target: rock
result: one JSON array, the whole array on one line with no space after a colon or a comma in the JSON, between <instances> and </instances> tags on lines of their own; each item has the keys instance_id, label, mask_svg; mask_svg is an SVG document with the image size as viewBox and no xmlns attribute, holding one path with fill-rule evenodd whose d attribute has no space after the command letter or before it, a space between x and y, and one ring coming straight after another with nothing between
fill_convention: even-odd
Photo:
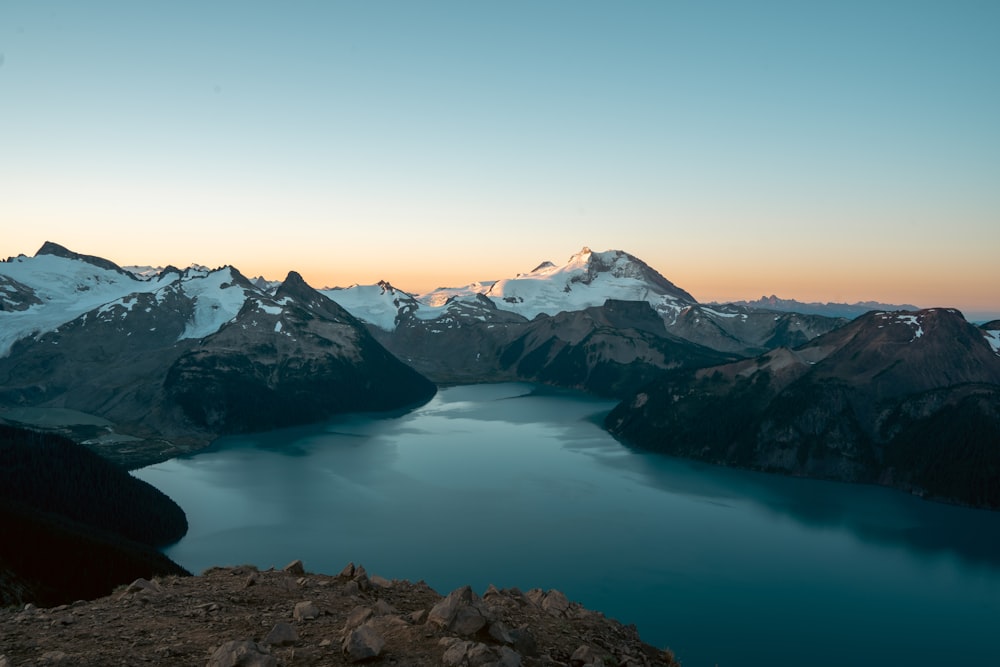
<instances>
[{"instance_id":1,"label":"rock","mask_svg":"<svg viewBox=\"0 0 1000 667\"><path fill-rule=\"evenodd\" d=\"M534 588L524 594L524 598L533 605L540 607L545 597L545 592L538 588Z\"/></svg>"},{"instance_id":2,"label":"rock","mask_svg":"<svg viewBox=\"0 0 1000 667\"><path fill-rule=\"evenodd\" d=\"M304 601L296 604L294 609L293 616L294 620L299 621L312 620L318 618L320 614L319 610L313 602L309 601Z\"/></svg>"},{"instance_id":3,"label":"rock","mask_svg":"<svg viewBox=\"0 0 1000 667\"><path fill-rule=\"evenodd\" d=\"M586 664L601 664L602 658L594 648L585 644L578 647L574 652L570 658L570 662L573 667L581 667Z\"/></svg>"},{"instance_id":4,"label":"rock","mask_svg":"<svg viewBox=\"0 0 1000 667\"><path fill-rule=\"evenodd\" d=\"M265 648L252 641L247 640L239 641L228 641L216 649L208 661L205 667L277 667L277 660L268 654Z\"/></svg>"},{"instance_id":5,"label":"rock","mask_svg":"<svg viewBox=\"0 0 1000 667\"><path fill-rule=\"evenodd\" d=\"M368 578L373 587L380 588L390 588L392 585L392 581L378 575L373 575Z\"/></svg>"},{"instance_id":6,"label":"rock","mask_svg":"<svg viewBox=\"0 0 1000 667\"><path fill-rule=\"evenodd\" d=\"M136 595L143 597L155 596L163 592L162 587L156 582L147 580L143 578L138 578L128 585L119 598L121 599L131 595Z\"/></svg>"},{"instance_id":7,"label":"rock","mask_svg":"<svg viewBox=\"0 0 1000 667\"><path fill-rule=\"evenodd\" d=\"M466 654L466 658L470 667L477 667L488 663L495 662L497 657L489 647L482 643L474 643L468 650Z\"/></svg>"},{"instance_id":8,"label":"rock","mask_svg":"<svg viewBox=\"0 0 1000 667\"><path fill-rule=\"evenodd\" d=\"M39 662L43 665L60 665L69 664L72 662L68 655L61 651L48 651L43 653Z\"/></svg>"},{"instance_id":9,"label":"rock","mask_svg":"<svg viewBox=\"0 0 1000 667\"><path fill-rule=\"evenodd\" d=\"M510 631L510 635L513 640L513 646L515 650L523 656L536 657L538 654L537 642L534 636L526 625Z\"/></svg>"},{"instance_id":10,"label":"rock","mask_svg":"<svg viewBox=\"0 0 1000 667\"><path fill-rule=\"evenodd\" d=\"M447 667L459 667L465 660L468 649L472 646L472 642L464 640L458 640L450 643L449 647L447 648L442 657L442 663Z\"/></svg>"},{"instance_id":11,"label":"rock","mask_svg":"<svg viewBox=\"0 0 1000 667\"><path fill-rule=\"evenodd\" d=\"M349 562L341 571L337 576L342 577L349 578L353 578L355 570L355 566L353 562Z\"/></svg>"},{"instance_id":12,"label":"rock","mask_svg":"<svg viewBox=\"0 0 1000 667\"><path fill-rule=\"evenodd\" d=\"M356 606L349 614L344 626L344 632L348 632L364 624L374 616L375 612L371 607L363 606Z\"/></svg>"},{"instance_id":13,"label":"rock","mask_svg":"<svg viewBox=\"0 0 1000 667\"><path fill-rule=\"evenodd\" d=\"M497 663L498 667L521 667L521 655L512 649L506 646L502 646L499 651L500 653L500 658Z\"/></svg>"},{"instance_id":14,"label":"rock","mask_svg":"<svg viewBox=\"0 0 1000 667\"><path fill-rule=\"evenodd\" d=\"M459 667L467 665L469 667L478 667L488 665L498 665L503 658L498 656L490 647L482 643L454 638L443 638L440 643L448 647L442 657L442 663L447 667ZM517 656L516 664L512 661L509 667L519 667L521 657ZM518 655L508 648L509 654ZM507 660L512 659L508 655Z\"/></svg>"},{"instance_id":15,"label":"rock","mask_svg":"<svg viewBox=\"0 0 1000 667\"><path fill-rule=\"evenodd\" d=\"M460 635L466 636L474 634L484 627L487 623L487 620L480 609L474 605L459 607L454 617L448 626L450 630Z\"/></svg>"},{"instance_id":16,"label":"rock","mask_svg":"<svg viewBox=\"0 0 1000 667\"><path fill-rule=\"evenodd\" d=\"M391 605L384 600L380 599L375 604L373 608L376 615L381 616L392 615L397 613L397 610Z\"/></svg>"},{"instance_id":17,"label":"rock","mask_svg":"<svg viewBox=\"0 0 1000 667\"><path fill-rule=\"evenodd\" d=\"M257 572L251 572L248 576L244 582L244 588L248 588L256 584L257 580Z\"/></svg>"},{"instance_id":18,"label":"rock","mask_svg":"<svg viewBox=\"0 0 1000 667\"><path fill-rule=\"evenodd\" d=\"M349 631L342 644L342 651L351 662L357 662L378 657L385 645L385 641L382 637L372 626L366 624Z\"/></svg>"},{"instance_id":19,"label":"rock","mask_svg":"<svg viewBox=\"0 0 1000 667\"><path fill-rule=\"evenodd\" d=\"M262 644L281 646L294 644L298 639L298 633L294 626L285 622L278 622L272 629L263 640Z\"/></svg>"},{"instance_id":20,"label":"rock","mask_svg":"<svg viewBox=\"0 0 1000 667\"><path fill-rule=\"evenodd\" d=\"M554 616L565 616L570 604L564 594L556 590L550 590L545 596L541 603L542 609Z\"/></svg>"},{"instance_id":21,"label":"rock","mask_svg":"<svg viewBox=\"0 0 1000 667\"><path fill-rule=\"evenodd\" d=\"M300 576L305 574L305 570L302 561L297 559L293 561L284 567L283 571L296 576Z\"/></svg>"},{"instance_id":22,"label":"rock","mask_svg":"<svg viewBox=\"0 0 1000 667\"><path fill-rule=\"evenodd\" d=\"M486 625L487 620L481 603L469 586L464 586L453 591L440 602L433 607L428 615L428 622L438 625L461 635L471 635L478 631Z\"/></svg>"},{"instance_id":23,"label":"rock","mask_svg":"<svg viewBox=\"0 0 1000 667\"><path fill-rule=\"evenodd\" d=\"M505 644L513 644L514 640L507 626L501 621L497 621L490 624L488 630L490 636L500 643Z\"/></svg>"},{"instance_id":24,"label":"rock","mask_svg":"<svg viewBox=\"0 0 1000 667\"><path fill-rule=\"evenodd\" d=\"M412 624L418 625L424 623L427 619L428 611L425 609L420 609L409 614L407 618Z\"/></svg>"}]
</instances>

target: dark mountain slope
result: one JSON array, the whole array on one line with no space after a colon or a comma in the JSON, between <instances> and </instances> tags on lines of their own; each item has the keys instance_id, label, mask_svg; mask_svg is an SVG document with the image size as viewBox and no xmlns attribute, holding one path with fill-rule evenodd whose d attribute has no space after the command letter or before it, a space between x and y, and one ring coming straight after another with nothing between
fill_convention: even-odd
<instances>
[{"instance_id":1,"label":"dark mountain slope","mask_svg":"<svg viewBox=\"0 0 1000 667\"><path fill-rule=\"evenodd\" d=\"M0 524L3 528L3 538L0 542L0 606L28 602L52 605L108 593L116 586L140 577L148 578L158 574L185 574L183 570L153 548L181 539L188 527L183 510L158 490L87 449L59 436L0 425Z\"/></svg>"},{"instance_id":2,"label":"dark mountain slope","mask_svg":"<svg viewBox=\"0 0 1000 667\"><path fill-rule=\"evenodd\" d=\"M87 449L63 437L0 424L0 498L25 505L43 512L54 514L152 546L161 546L178 540L187 532L187 522L183 510L156 488L131 476L128 472Z\"/></svg>"},{"instance_id":3,"label":"dark mountain slope","mask_svg":"<svg viewBox=\"0 0 1000 667\"><path fill-rule=\"evenodd\" d=\"M672 373L646 386L611 411L605 423L614 434L648 449L725 464L802 475L891 485L946 500L1000 509L1000 360L981 330L971 325L955 310L935 309L909 313L870 313L795 350L779 349L756 358L700 370Z\"/></svg>"},{"instance_id":4,"label":"dark mountain slope","mask_svg":"<svg viewBox=\"0 0 1000 667\"><path fill-rule=\"evenodd\" d=\"M499 365L502 370L512 372L517 378L584 390L603 396L624 396L669 369L701 367L733 359L734 355L727 355L672 336L667 331L662 320L648 302L608 300L603 306L561 313L551 317L540 317L523 326L523 332L500 350Z\"/></svg>"},{"instance_id":5,"label":"dark mountain slope","mask_svg":"<svg viewBox=\"0 0 1000 667\"><path fill-rule=\"evenodd\" d=\"M297 273L291 273L272 298L249 299L235 318L176 361L168 370L164 386L168 400L179 406L185 417L196 425L220 434L269 429L323 419L339 412L389 410L428 400L437 390L432 383L394 357L371 337L364 325L331 300L308 286Z\"/></svg>"}]
</instances>

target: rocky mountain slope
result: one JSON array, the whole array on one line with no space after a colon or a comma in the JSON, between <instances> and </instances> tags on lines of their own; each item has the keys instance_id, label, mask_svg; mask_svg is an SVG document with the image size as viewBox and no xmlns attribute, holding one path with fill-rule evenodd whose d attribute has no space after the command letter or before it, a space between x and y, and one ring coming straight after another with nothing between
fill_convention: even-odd
<instances>
[{"instance_id":1,"label":"rocky mountain slope","mask_svg":"<svg viewBox=\"0 0 1000 667\"><path fill-rule=\"evenodd\" d=\"M259 571L254 567L212 568L199 577L168 576L151 580L139 579L109 597L47 609L30 606L0 610L0 665L88 665L153 664L226 666L239 665L343 665L366 661L417 666L476 667L490 665L509 667L549 665L647 667L679 665L672 653L643 643L635 630L571 602L560 592L490 588L480 596L464 586L443 597L424 584L367 575L363 568L349 564L336 576L307 573L297 560L280 571Z\"/></svg>"},{"instance_id":2,"label":"rocky mountain slope","mask_svg":"<svg viewBox=\"0 0 1000 667\"><path fill-rule=\"evenodd\" d=\"M474 382L508 380L532 380L620 397L662 370L718 363L785 345L798 345L843 324L844 320L726 306L705 306L636 257L622 251L593 252L586 247L560 266L546 261L533 270L510 279L439 290L415 297L386 283L323 292L365 321L381 344L437 382Z\"/></svg>"},{"instance_id":3,"label":"rocky mountain slope","mask_svg":"<svg viewBox=\"0 0 1000 667\"><path fill-rule=\"evenodd\" d=\"M593 252L586 247L561 266L548 262L513 278L415 297L387 283L316 292L292 271L283 283L247 279L235 267L141 268L126 270L105 259L80 254L48 242L32 257L19 256L0 263L0 418L9 422L52 426L127 465L138 466L199 448L221 434L266 429L320 419L342 411L394 409L426 400L435 390L420 374L444 383L533 380L621 398L663 370L719 363L784 344L799 344L840 324L838 320L698 304L693 297L634 256L621 251Z\"/></svg>"},{"instance_id":4,"label":"rocky mountain slope","mask_svg":"<svg viewBox=\"0 0 1000 667\"><path fill-rule=\"evenodd\" d=\"M959 312L949 309L931 309L914 312L873 312L797 348L780 348L755 358L697 370L668 374L641 389L610 412L605 423L614 434L649 449L719 463L801 475L890 485L935 498L982 507L1000 508L1000 358L990 330L970 325Z\"/></svg>"},{"instance_id":5,"label":"rocky mountain slope","mask_svg":"<svg viewBox=\"0 0 1000 667\"><path fill-rule=\"evenodd\" d=\"M275 293L258 288L231 266L213 270L168 268L145 279L100 259L81 256L49 242L33 258L19 257L0 264L0 274L17 281L16 301L26 307L0 313L0 343L6 345L0 358L0 419L15 423L40 424L59 413L61 430L120 462L135 467L203 446L221 434L317 420L340 411L394 409L429 399L435 386L388 353L354 317L308 286L293 271ZM7 289L8 301L14 303L14 290Z\"/></svg>"}]
</instances>

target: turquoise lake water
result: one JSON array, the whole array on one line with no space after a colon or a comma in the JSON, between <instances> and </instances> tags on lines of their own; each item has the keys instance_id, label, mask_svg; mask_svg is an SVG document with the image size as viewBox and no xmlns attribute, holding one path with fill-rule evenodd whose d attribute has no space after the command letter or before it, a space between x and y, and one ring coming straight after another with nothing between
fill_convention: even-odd
<instances>
[{"instance_id":1,"label":"turquoise lake water","mask_svg":"<svg viewBox=\"0 0 1000 667\"><path fill-rule=\"evenodd\" d=\"M191 528L186 538L164 551L193 573L214 565L282 566L299 557L310 571L335 574L350 560L386 578L422 579L443 594L460 585L560 589L570 598L637 628L648 643L673 649L685 667L885 665L1000 665L1000 514L928 502L889 489L783 477L715 467L629 449L608 435L599 424L613 403L581 394L516 383L445 388L426 405L403 415L355 415L304 428L222 439L207 451L135 471L136 476L157 486L185 508Z\"/></svg>"}]
</instances>

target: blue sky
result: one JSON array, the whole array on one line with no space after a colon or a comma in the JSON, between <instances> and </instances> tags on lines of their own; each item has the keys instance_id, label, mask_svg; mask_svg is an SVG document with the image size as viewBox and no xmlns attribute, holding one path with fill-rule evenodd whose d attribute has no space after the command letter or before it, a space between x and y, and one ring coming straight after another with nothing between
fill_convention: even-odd
<instances>
[{"instance_id":1,"label":"blue sky","mask_svg":"<svg viewBox=\"0 0 1000 667\"><path fill-rule=\"evenodd\" d=\"M316 286L387 280L412 291L512 275L546 260L562 261L583 245L635 253L701 300L752 298L764 293L807 300L880 300L960 307L970 313L1000 310L1000 2L172 2L3 2L0 15L0 254L32 253L46 239L124 263L237 265L244 273L278 278L295 268Z\"/></svg>"}]
</instances>

